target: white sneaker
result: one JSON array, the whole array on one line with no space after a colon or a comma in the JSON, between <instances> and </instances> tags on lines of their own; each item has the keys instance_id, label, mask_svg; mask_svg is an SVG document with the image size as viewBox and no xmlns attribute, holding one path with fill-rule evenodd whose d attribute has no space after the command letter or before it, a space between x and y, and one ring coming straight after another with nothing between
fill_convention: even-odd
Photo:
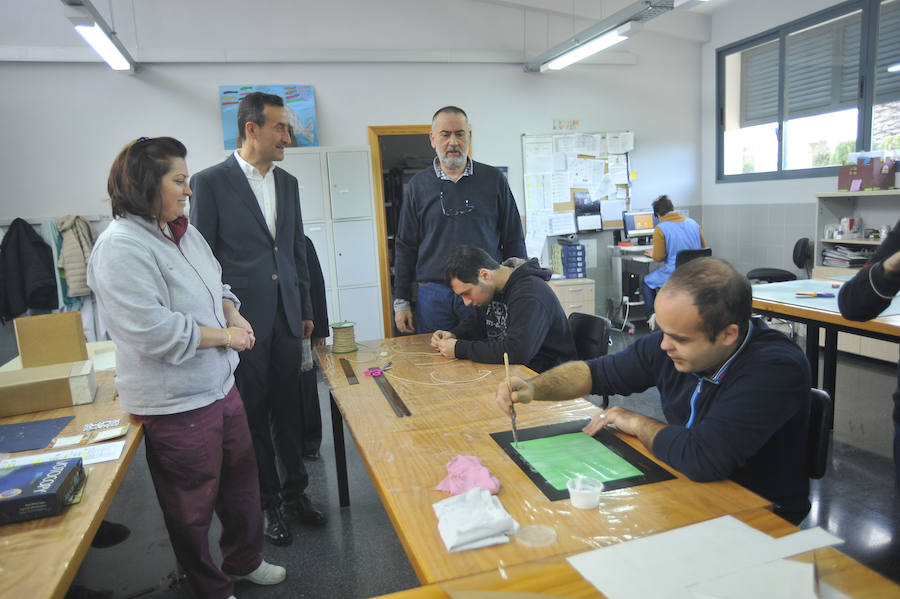
<instances>
[{"instance_id":1,"label":"white sneaker","mask_svg":"<svg viewBox=\"0 0 900 599\"><path fill-rule=\"evenodd\" d=\"M238 599L233 595L232 595L227 599Z\"/></svg>"},{"instance_id":2,"label":"white sneaker","mask_svg":"<svg viewBox=\"0 0 900 599\"><path fill-rule=\"evenodd\" d=\"M240 576L234 576L233 579L238 580L247 580L258 585L273 585L282 582L286 576L286 571L283 567L271 564L263 560L258 568L246 575Z\"/></svg>"}]
</instances>

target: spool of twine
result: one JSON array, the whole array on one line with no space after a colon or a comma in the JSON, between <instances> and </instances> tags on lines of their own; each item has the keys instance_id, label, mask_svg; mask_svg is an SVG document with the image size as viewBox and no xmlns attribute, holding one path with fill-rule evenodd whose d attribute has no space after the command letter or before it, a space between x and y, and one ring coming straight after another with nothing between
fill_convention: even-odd
<instances>
[{"instance_id":1,"label":"spool of twine","mask_svg":"<svg viewBox=\"0 0 900 599\"><path fill-rule=\"evenodd\" d=\"M330 324L333 330L333 338L332 353L348 353L357 351L357 347L354 336L354 322L346 321L345 321Z\"/></svg>"}]
</instances>

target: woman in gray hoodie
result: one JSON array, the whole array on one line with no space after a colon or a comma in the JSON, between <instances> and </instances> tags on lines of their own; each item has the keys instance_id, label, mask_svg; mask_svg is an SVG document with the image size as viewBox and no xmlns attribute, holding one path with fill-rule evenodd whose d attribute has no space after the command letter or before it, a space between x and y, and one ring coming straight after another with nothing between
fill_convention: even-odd
<instances>
[{"instance_id":1,"label":"woman in gray hoodie","mask_svg":"<svg viewBox=\"0 0 900 599\"><path fill-rule=\"evenodd\" d=\"M262 560L263 530L256 462L243 405L233 380L239 352L254 346L253 328L239 313L240 301L221 280L221 268L201 234L185 218L185 205L191 194L185 161L186 149L177 139L163 137L141 138L125 147L112 165L108 185L114 220L98 239L88 264L87 283L96 295L99 311L116 347L116 383L123 410L131 414L134 422L143 426L148 464L175 554L197 596L213 599L232 598L235 579L246 579L258 584L276 584L285 578L285 569ZM223 559L221 569L210 555L208 533L214 510L224 526L220 542Z\"/></svg>"}]
</instances>

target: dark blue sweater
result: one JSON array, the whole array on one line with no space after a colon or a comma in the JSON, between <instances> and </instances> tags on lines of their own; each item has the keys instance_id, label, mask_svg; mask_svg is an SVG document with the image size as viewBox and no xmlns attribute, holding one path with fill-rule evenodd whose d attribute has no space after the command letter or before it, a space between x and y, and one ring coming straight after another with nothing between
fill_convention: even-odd
<instances>
[{"instance_id":1,"label":"dark blue sweater","mask_svg":"<svg viewBox=\"0 0 900 599\"><path fill-rule=\"evenodd\" d=\"M686 425L691 417L691 398L701 379L697 374L679 372L660 346L662 333L658 331L639 340L621 352L589 361L592 377L592 394L629 394L655 386L659 391L663 412L669 425L656 435L652 449L654 455L695 481L706 482L729 478L773 502L782 514L789 516L805 515L810 506L808 499L809 484L806 466L810 387L809 365L802 350L782 334L770 329L760 319L753 319L749 340L732 358L729 366L716 382L704 377L695 403L693 424L689 429Z\"/></svg>"},{"instance_id":2,"label":"dark blue sweater","mask_svg":"<svg viewBox=\"0 0 900 599\"><path fill-rule=\"evenodd\" d=\"M471 245L483 249L499 262L509 257L527 257L519 213L505 176L494 167L473 161L473 174L460 178L456 183L439 179L432 167L426 168L411 179L405 191L395 243L394 298L410 300L412 282L443 282L443 268L449 253L459 245ZM452 210L465 206L466 201L475 208L470 212L453 216L445 216L441 206L440 193L444 191L444 206Z\"/></svg>"},{"instance_id":3,"label":"dark blue sweater","mask_svg":"<svg viewBox=\"0 0 900 599\"><path fill-rule=\"evenodd\" d=\"M503 363L503 354L507 352L511 363L524 364L536 372L542 372L561 363L577 359L576 349L566 316L557 297L546 282L551 276L550 271L540 268L537 258L520 262L510 275L502 292L498 292L489 304L470 311L468 316L451 331L458 339L455 348L455 357L483 363Z\"/></svg>"}]
</instances>

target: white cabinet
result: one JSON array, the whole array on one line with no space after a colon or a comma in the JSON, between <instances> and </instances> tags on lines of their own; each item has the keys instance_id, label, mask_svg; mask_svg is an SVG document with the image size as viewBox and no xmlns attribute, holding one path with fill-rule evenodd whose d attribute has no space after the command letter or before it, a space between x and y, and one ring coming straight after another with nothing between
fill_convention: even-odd
<instances>
[{"instance_id":1,"label":"white cabinet","mask_svg":"<svg viewBox=\"0 0 900 599\"><path fill-rule=\"evenodd\" d=\"M319 147L315 148L287 148L284 159L279 166L298 178L304 231L315 247L323 271L330 322L355 321L355 337L359 340L383 338L383 333L380 279L377 243L370 155L367 147L340 148Z\"/></svg>"},{"instance_id":2,"label":"white cabinet","mask_svg":"<svg viewBox=\"0 0 900 599\"><path fill-rule=\"evenodd\" d=\"M892 228L897 221L897 208L900 201L900 189L868 191L817 193L816 232L814 264L815 264L814 277L821 277L833 275L853 275L859 268L844 268L822 265L822 249L839 245L861 248L878 247L880 240L852 239L825 239L825 226L839 226L842 217L851 217L860 218L862 222L862 229L879 228L885 225Z\"/></svg>"},{"instance_id":3,"label":"white cabinet","mask_svg":"<svg viewBox=\"0 0 900 599\"><path fill-rule=\"evenodd\" d=\"M327 151L328 172L331 201L332 218L336 219L373 217L374 204L371 181L371 161L368 149L359 151Z\"/></svg>"}]
</instances>

